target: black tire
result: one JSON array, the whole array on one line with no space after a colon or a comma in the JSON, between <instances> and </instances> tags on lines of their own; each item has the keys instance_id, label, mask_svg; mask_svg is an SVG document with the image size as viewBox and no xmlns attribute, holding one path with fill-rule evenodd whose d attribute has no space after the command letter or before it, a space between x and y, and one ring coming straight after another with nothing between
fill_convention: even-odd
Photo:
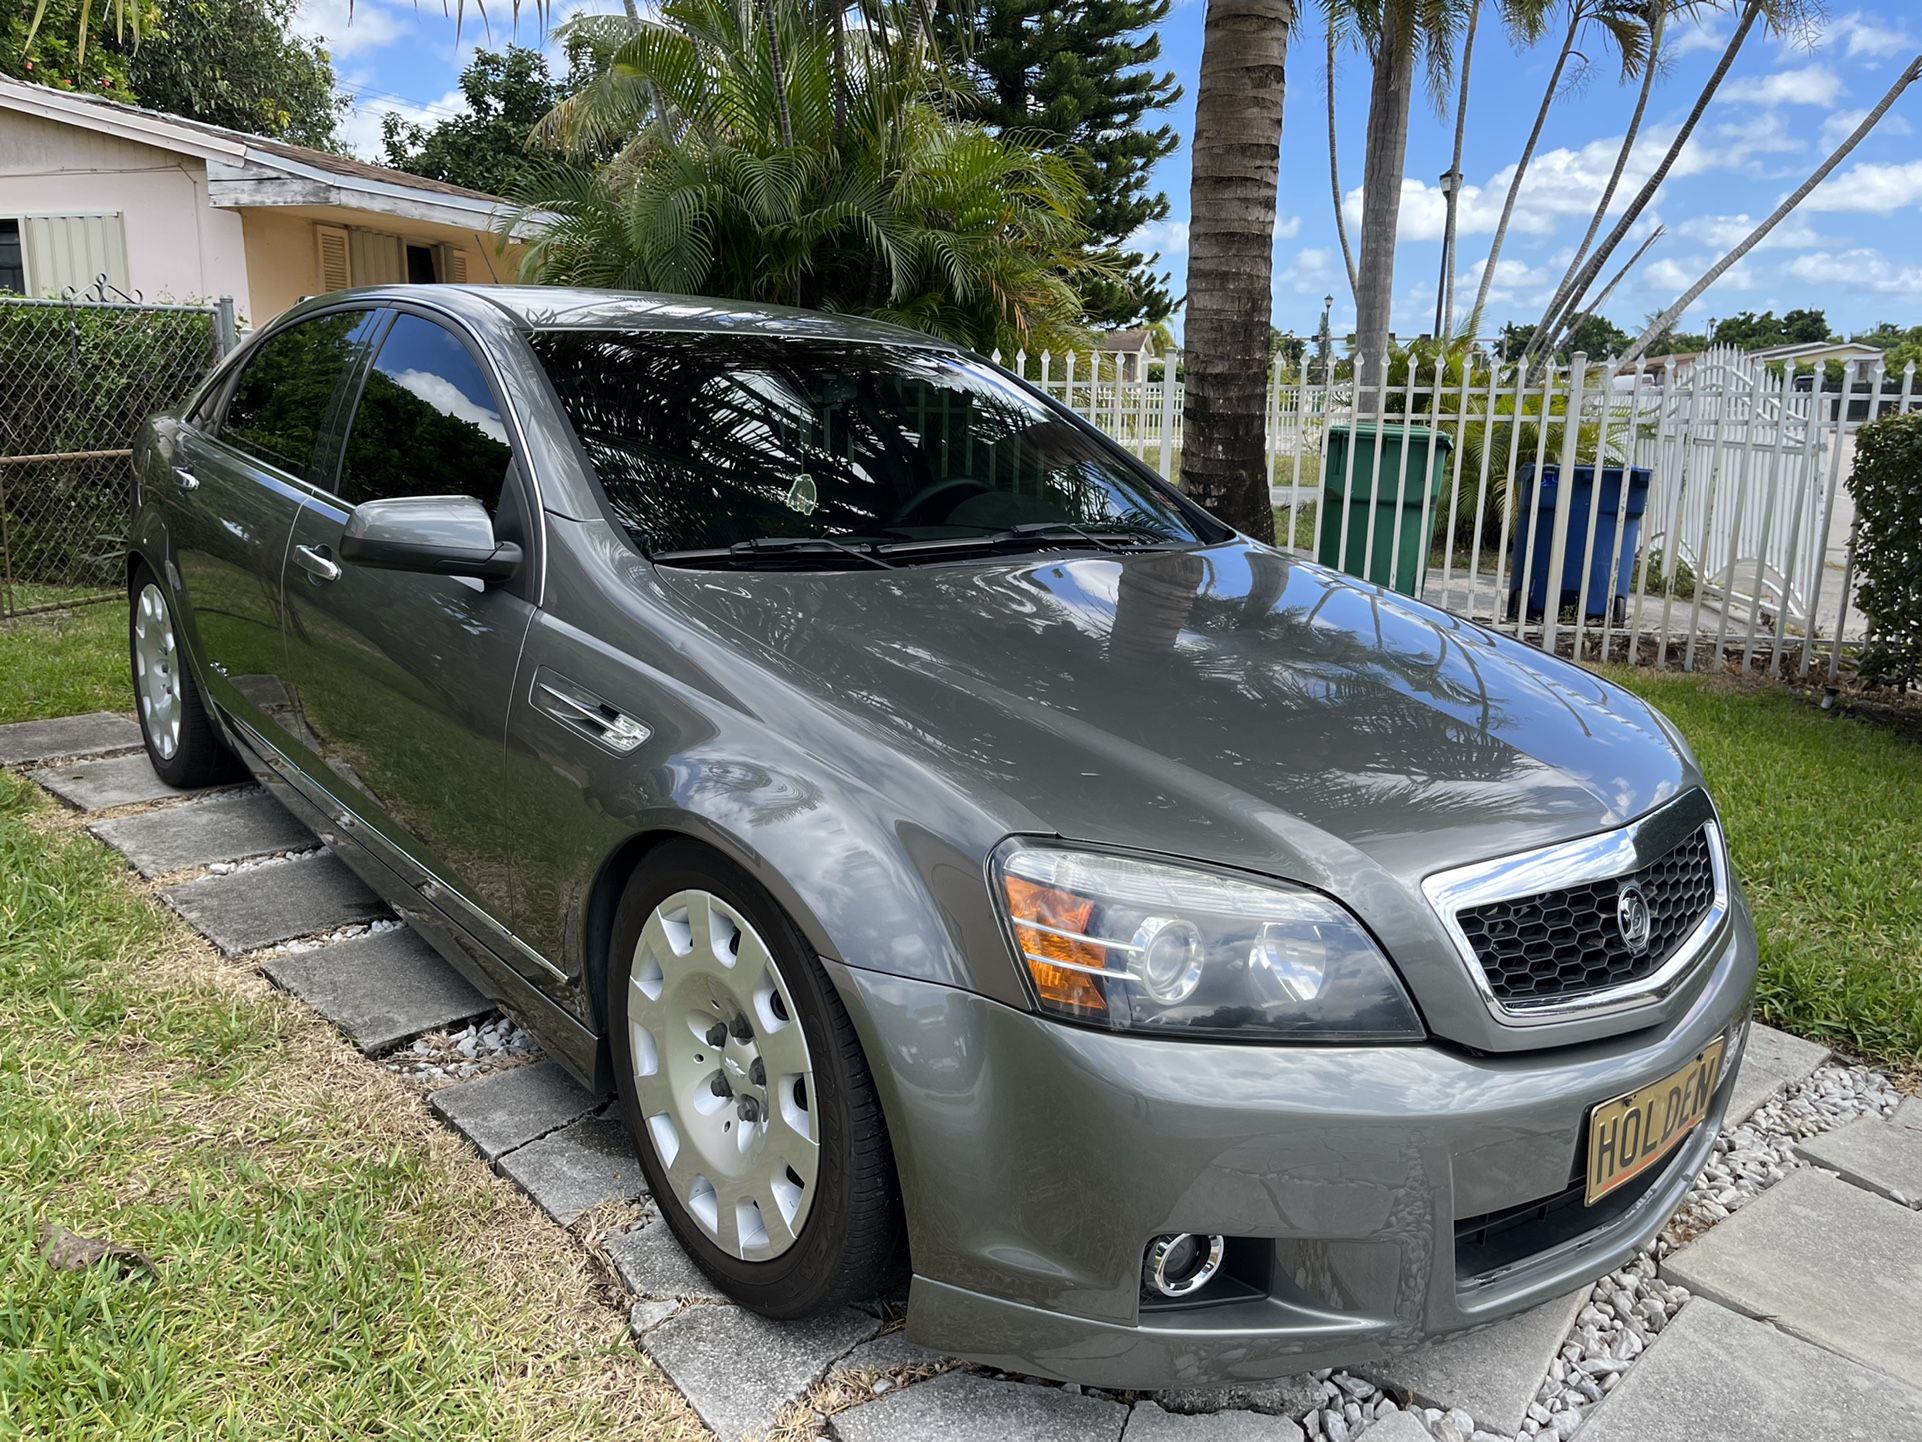
<instances>
[{"instance_id":1,"label":"black tire","mask_svg":"<svg viewBox=\"0 0 1922 1442\"><path fill-rule=\"evenodd\" d=\"M840 999L815 953L787 915L743 869L703 845L679 841L666 843L648 857L626 887L612 929L605 990L611 1054L621 1113L636 1146L653 1202L684 1249L723 1291L743 1306L772 1319L791 1320L814 1316L879 1292L898 1269L903 1230L897 1177L882 1111L860 1043ZM813 1075L811 1106L820 1131L817 1188L797 1237L784 1253L765 1261L742 1260L717 1247L673 1192L638 1099L628 1013L630 968L643 928L661 901L687 890L710 891L742 915L762 937L791 997L808 1046Z\"/></svg>"},{"instance_id":2,"label":"black tire","mask_svg":"<svg viewBox=\"0 0 1922 1442\"><path fill-rule=\"evenodd\" d=\"M171 599L147 563L139 561L133 569L129 587L129 656L136 711L149 760L159 778L171 786L191 790L239 777L243 770L207 712L198 684L179 646ZM160 724L143 695L140 637L142 599L149 586L157 593L165 623L174 635L172 671L178 682L178 733L158 734Z\"/></svg>"}]
</instances>

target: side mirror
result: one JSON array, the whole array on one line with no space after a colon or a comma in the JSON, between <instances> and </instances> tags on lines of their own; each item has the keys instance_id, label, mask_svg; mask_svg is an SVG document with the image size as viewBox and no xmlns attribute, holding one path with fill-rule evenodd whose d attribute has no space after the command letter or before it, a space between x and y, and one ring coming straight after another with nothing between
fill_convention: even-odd
<instances>
[{"instance_id":1,"label":"side mirror","mask_svg":"<svg viewBox=\"0 0 1922 1442\"><path fill-rule=\"evenodd\" d=\"M522 549L513 542L497 541L488 511L478 499L462 496L433 496L384 499L367 502L352 510L338 549L343 562L363 567L500 580L512 575L522 561Z\"/></svg>"}]
</instances>

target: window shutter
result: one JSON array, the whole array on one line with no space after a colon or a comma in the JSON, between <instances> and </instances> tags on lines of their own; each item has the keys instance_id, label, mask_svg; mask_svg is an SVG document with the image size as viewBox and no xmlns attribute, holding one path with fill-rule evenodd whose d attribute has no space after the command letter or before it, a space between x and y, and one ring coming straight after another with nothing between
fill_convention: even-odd
<instances>
[{"instance_id":1,"label":"window shutter","mask_svg":"<svg viewBox=\"0 0 1922 1442\"><path fill-rule=\"evenodd\" d=\"M31 293L44 296L57 295L70 286L78 294L88 291L103 274L109 284L125 292L129 287L126 249L120 213L103 213L46 215L23 217L21 227L27 285Z\"/></svg>"},{"instance_id":2,"label":"window shutter","mask_svg":"<svg viewBox=\"0 0 1922 1442\"><path fill-rule=\"evenodd\" d=\"M318 264L318 289L323 293L349 288L353 284L348 233L343 227L316 225Z\"/></svg>"},{"instance_id":3,"label":"window shutter","mask_svg":"<svg viewBox=\"0 0 1922 1442\"><path fill-rule=\"evenodd\" d=\"M464 284L468 279L467 255L463 250L451 244L443 244L440 248L439 272L443 281L451 283Z\"/></svg>"},{"instance_id":4,"label":"window shutter","mask_svg":"<svg viewBox=\"0 0 1922 1442\"><path fill-rule=\"evenodd\" d=\"M351 271L356 285L394 284L406 281L407 275L403 243L398 235L354 227L349 230Z\"/></svg>"}]
</instances>

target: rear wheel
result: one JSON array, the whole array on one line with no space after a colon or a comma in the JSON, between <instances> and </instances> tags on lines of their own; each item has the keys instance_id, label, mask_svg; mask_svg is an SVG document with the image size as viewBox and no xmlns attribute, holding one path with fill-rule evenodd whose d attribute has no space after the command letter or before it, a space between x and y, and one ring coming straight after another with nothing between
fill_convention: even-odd
<instances>
[{"instance_id":1,"label":"rear wheel","mask_svg":"<svg viewBox=\"0 0 1922 1442\"><path fill-rule=\"evenodd\" d=\"M885 1281L898 1247L899 1208L891 1153L871 1079L851 1024L820 963L790 920L746 873L703 847L673 842L659 850L627 886L614 926L607 998L617 1090L656 1204L683 1247L732 1298L771 1318L805 1317L872 1293Z\"/></svg>"},{"instance_id":2,"label":"rear wheel","mask_svg":"<svg viewBox=\"0 0 1922 1442\"><path fill-rule=\"evenodd\" d=\"M237 774L237 764L211 720L180 645L169 601L150 568L143 563L137 566L130 584L129 644L132 676L141 730L150 762L161 779L174 787L191 788L212 784Z\"/></svg>"}]
</instances>

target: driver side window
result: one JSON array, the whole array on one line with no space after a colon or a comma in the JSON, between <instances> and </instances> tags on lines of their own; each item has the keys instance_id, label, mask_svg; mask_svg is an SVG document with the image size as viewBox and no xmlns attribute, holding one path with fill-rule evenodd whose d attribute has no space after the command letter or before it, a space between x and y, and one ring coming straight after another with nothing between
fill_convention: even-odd
<instances>
[{"instance_id":1,"label":"driver side window","mask_svg":"<svg viewBox=\"0 0 1922 1442\"><path fill-rule=\"evenodd\" d=\"M369 373L347 435L337 492L350 508L371 500L430 495L463 495L478 498L497 516L511 453L498 401L478 362L459 337L433 321L403 313L395 318Z\"/></svg>"}]
</instances>

